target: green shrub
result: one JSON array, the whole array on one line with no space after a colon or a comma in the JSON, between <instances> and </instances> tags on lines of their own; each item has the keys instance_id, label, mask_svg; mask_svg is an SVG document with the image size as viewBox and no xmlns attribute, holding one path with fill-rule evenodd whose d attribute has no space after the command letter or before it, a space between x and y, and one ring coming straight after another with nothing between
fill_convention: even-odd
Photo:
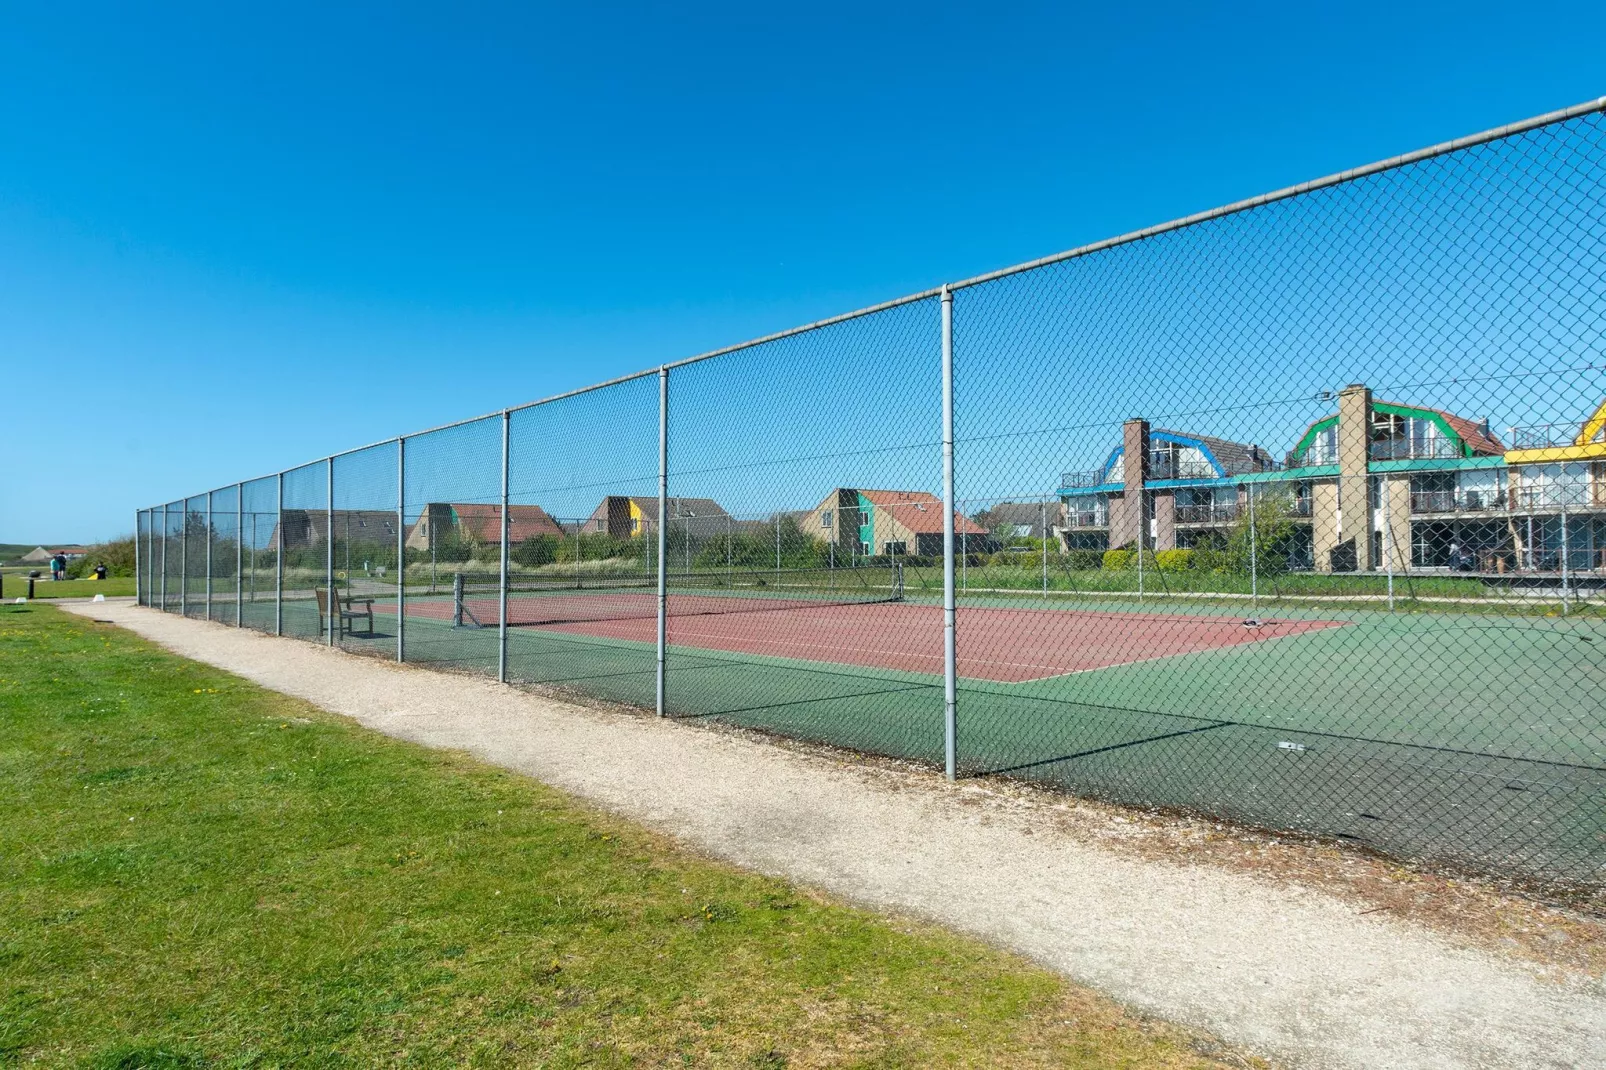
<instances>
[{"instance_id":1,"label":"green shrub","mask_svg":"<svg viewBox=\"0 0 1606 1070\"><path fill-rule=\"evenodd\" d=\"M1190 549L1183 548L1159 551L1153 555L1157 569L1161 572L1176 573L1186 571L1193 567L1194 551Z\"/></svg>"},{"instance_id":2,"label":"green shrub","mask_svg":"<svg viewBox=\"0 0 1606 1070\"><path fill-rule=\"evenodd\" d=\"M89 577L98 563L106 565L109 576L134 576L135 545L133 536L129 536L88 547L84 556L68 563L67 575L73 579Z\"/></svg>"},{"instance_id":3,"label":"green shrub","mask_svg":"<svg viewBox=\"0 0 1606 1070\"><path fill-rule=\"evenodd\" d=\"M1105 570L1116 571L1124 571L1135 567L1135 551L1124 549L1112 549L1104 552L1102 556L1102 566Z\"/></svg>"},{"instance_id":4,"label":"green shrub","mask_svg":"<svg viewBox=\"0 0 1606 1070\"><path fill-rule=\"evenodd\" d=\"M1192 556L1192 567L1196 572L1224 573L1228 571L1229 557L1226 551L1212 547L1199 547L1194 550Z\"/></svg>"},{"instance_id":5,"label":"green shrub","mask_svg":"<svg viewBox=\"0 0 1606 1070\"><path fill-rule=\"evenodd\" d=\"M529 567L537 567L554 563L558 558L559 538L550 534L539 534L525 539L510 551L510 557L515 563Z\"/></svg>"},{"instance_id":6,"label":"green shrub","mask_svg":"<svg viewBox=\"0 0 1606 1070\"><path fill-rule=\"evenodd\" d=\"M1089 549L1074 549L1067 552L1063 559L1066 568L1076 571L1084 571L1102 568L1105 551Z\"/></svg>"}]
</instances>

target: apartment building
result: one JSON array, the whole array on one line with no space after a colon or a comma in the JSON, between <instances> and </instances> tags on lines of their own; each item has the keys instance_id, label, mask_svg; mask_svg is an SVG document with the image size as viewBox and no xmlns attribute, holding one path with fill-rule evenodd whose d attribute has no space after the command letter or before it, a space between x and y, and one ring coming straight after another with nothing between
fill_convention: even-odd
<instances>
[{"instance_id":1,"label":"apartment building","mask_svg":"<svg viewBox=\"0 0 1606 1070\"><path fill-rule=\"evenodd\" d=\"M1152 429L1147 420L1131 419L1123 425L1122 442L1113 448L1099 468L1062 474L1060 538L1068 549L1106 549L1141 544L1156 551L1220 543L1245 506L1247 492L1243 477L1276 469L1272 456L1257 445L1166 429Z\"/></svg>"},{"instance_id":2,"label":"apartment building","mask_svg":"<svg viewBox=\"0 0 1606 1070\"><path fill-rule=\"evenodd\" d=\"M1361 383L1337 393L1335 411L1310 425L1279 465L1258 446L1158 429L1137 418L1123 425L1123 439L1098 469L1062 475L1059 536L1066 548L1108 548L1143 544L1157 550L1218 543L1241 519L1251 495L1278 497L1293 523L1296 535L1281 549L1293 567L1326 571L1449 571L1490 575L1606 572L1606 402L1579 422L1509 428L1504 442L1486 420L1475 420L1440 409L1378 399Z\"/></svg>"}]
</instances>

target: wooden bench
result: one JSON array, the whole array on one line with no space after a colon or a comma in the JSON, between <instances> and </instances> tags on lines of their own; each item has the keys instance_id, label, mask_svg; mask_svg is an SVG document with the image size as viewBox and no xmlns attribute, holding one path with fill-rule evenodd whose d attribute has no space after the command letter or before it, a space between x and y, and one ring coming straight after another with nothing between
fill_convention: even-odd
<instances>
[{"instance_id":1,"label":"wooden bench","mask_svg":"<svg viewBox=\"0 0 1606 1070\"><path fill-rule=\"evenodd\" d=\"M355 621L359 618L365 618L367 623L365 634L372 635L374 631L373 598L357 598L349 595L342 597L336 590L334 601L339 624L339 635L356 634ZM324 635L325 622L331 617L329 588L315 588L319 617L319 632Z\"/></svg>"}]
</instances>

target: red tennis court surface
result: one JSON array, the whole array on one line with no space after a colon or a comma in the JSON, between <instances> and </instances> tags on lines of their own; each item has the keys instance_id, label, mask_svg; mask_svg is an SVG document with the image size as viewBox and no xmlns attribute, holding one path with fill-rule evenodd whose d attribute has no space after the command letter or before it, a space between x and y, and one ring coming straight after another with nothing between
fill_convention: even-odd
<instances>
[{"instance_id":1,"label":"red tennis court surface","mask_svg":"<svg viewBox=\"0 0 1606 1070\"><path fill-rule=\"evenodd\" d=\"M961 677L1005 683L1025 682L1124 664L1243 645L1341 626L1343 622L1266 620L1258 627L1246 627L1241 618L1038 609L960 608L957 636L957 667ZM674 646L939 675L942 662L942 611L938 606L903 603L824 605L782 599L742 603L720 595L671 594L668 640ZM545 631L648 643L656 643L655 598L651 593L614 593L509 599L509 623ZM497 600L472 598L465 602L482 623L496 621ZM410 603L408 612L440 619L450 614L449 603Z\"/></svg>"}]
</instances>

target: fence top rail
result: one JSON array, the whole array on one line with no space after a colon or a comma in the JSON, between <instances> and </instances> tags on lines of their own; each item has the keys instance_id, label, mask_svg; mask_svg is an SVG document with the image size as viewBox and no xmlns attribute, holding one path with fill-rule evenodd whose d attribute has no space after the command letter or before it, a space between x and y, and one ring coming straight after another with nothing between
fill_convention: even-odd
<instances>
[{"instance_id":1,"label":"fence top rail","mask_svg":"<svg viewBox=\"0 0 1606 1070\"><path fill-rule=\"evenodd\" d=\"M813 331L942 295L946 291L960 290L1139 241L1365 177L1606 110L1606 96L1332 174L1043 257L932 288L739 343L729 345L580 388L398 436L393 436L254 478L267 478L348 454L551 403Z\"/></svg>"}]
</instances>

